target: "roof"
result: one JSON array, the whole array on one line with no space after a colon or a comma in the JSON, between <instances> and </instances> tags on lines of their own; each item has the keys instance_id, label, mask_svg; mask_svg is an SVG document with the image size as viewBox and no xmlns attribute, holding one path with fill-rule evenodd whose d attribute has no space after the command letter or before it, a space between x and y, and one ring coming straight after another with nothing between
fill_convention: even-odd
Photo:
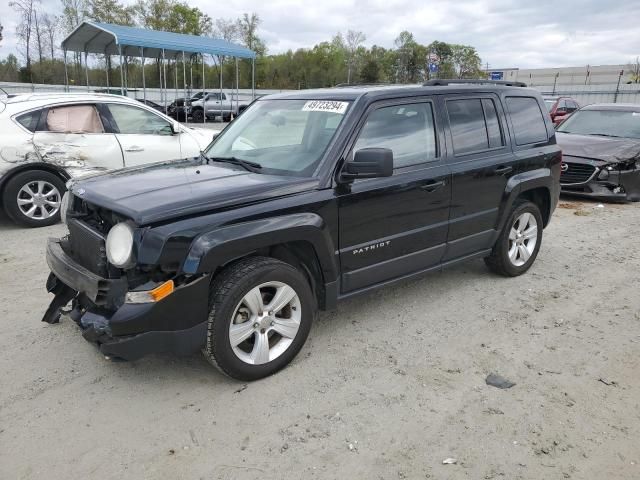
<instances>
[{"instance_id":1,"label":"roof","mask_svg":"<svg viewBox=\"0 0 640 480\"><path fill-rule=\"evenodd\" d=\"M255 52L242 46L219 39L140 28L109 24L90 21L85 21L73 30L62 42L63 50L101 54L119 55L121 47L123 55L138 57L143 56L140 48L144 48L144 57L155 58L162 56L163 49L166 58L181 57L183 53L201 53L215 55L223 55L242 58L255 58Z\"/></svg>"},{"instance_id":2,"label":"roof","mask_svg":"<svg viewBox=\"0 0 640 480\"><path fill-rule=\"evenodd\" d=\"M511 94L520 95L539 95L538 91L530 88L520 87L513 87L501 85L457 84L433 86L414 85L361 85L292 91L269 95L261 98L269 99L344 100L355 100L363 96L372 97L395 97L429 95L443 93L494 92L498 91L503 92L507 91Z\"/></svg>"},{"instance_id":3,"label":"roof","mask_svg":"<svg viewBox=\"0 0 640 480\"><path fill-rule=\"evenodd\" d=\"M70 102L98 102L113 101L121 103L132 103L137 104L138 102L131 98L119 95L88 93L29 93L12 95L0 101L0 114L6 107L11 115L17 111L23 111L28 109L52 104Z\"/></svg>"},{"instance_id":4,"label":"roof","mask_svg":"<svg viewBox=\"0 0 640 480\"><path fill-rule=\"evenodd\" d=\"M582 108L581 110L602 110L623 111L627 111L640 112L640 104L611 103L600 103L596 104L591 104Z\"/></svg>"}]
</instances>

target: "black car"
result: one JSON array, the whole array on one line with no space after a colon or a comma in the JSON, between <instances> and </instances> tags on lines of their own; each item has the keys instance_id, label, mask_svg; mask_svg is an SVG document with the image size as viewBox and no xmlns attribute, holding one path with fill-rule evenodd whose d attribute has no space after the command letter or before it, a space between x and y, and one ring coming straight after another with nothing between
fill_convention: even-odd
<instances>
[{"instance_id":1,"label":"black car","mask_svg":"<svg viewBox=\"0 0 640 480\"><path fill-rule=\"evenodd\" d=\"M539 92L525 88L491 84L462 85L440 81L423 86L339 88L288 93L260 98L222 132L199 158L116 171L72 184L62 207L70 235L49 241L46 258L51 271L46 288L56 296L42 320L58 323L61 309L71 301L70 315L105 355L132 360L155 351L189 354L200 349L215 366L234 378L249 380L272 374L289 363L303 346L318 309L334 309L338 301L414 276L476 258L483 258L490 269L505 276L517 276L529 270L540 248L543 228L548 224L558 201L561 156L552 124Z\"/></svg>"},{"instance_id":2,"label":"black car","mask_svg":"<svg viewBox=\"0 0 640 480\"><path fill-rule=\"evenodd\" d=\"M165 107L157 103L150 100L147 100L138 98L137 101L142 103L154 109L163 113L165 113Z\"/></svg>"},{"instance_id":3,"label":"black car","mask_svg":"<svg viewBox=\"0 0 640 480\"><path fill-rule=\"evenodd\" d=\"M588 197L612 201L640 201L640 105L624 104L592 104L577 111L557 128L557 140L563 152L563 159L561 179L562 192L570 195Z\"/></svg>"}]
</instances>

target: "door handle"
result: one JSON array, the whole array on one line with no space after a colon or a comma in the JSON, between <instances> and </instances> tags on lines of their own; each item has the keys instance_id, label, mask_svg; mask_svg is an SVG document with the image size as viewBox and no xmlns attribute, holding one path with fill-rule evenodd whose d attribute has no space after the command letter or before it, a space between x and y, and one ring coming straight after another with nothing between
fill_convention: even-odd
<instances>
[{"instance_id":1,"label":"door handle","mask_svg":"<svg viewBox=\"0 0 640 480\"><path fill-rule=\"evenodd\" d=\"M139 146L135 146L135 145L125 149L126 152L140 152L144 151L144 148Z\"/></svg>"},{"instance_id":2,"label":"door handle","mask_svg":"<svg viewBox=\"0 0 640 480\"><path fill-rule=\"evenodd\" d=\"M421 189L428 192L432 192L445 185L445 181L443 180L439 180L441 181L433 181L426 184L420 186L420 190Z\"/></svg>"},{"instance_id":3,"label":"door handle","mask_svg":"<svg viewBox=\"0 0 640 480\"><path fill-rule=\"evenodd\" d=\"M500 166L502 167L497 167L493 172L499 175L504 175L509 173L513 171L513 167L509 166Z\"/></svg>"}]
</instances>

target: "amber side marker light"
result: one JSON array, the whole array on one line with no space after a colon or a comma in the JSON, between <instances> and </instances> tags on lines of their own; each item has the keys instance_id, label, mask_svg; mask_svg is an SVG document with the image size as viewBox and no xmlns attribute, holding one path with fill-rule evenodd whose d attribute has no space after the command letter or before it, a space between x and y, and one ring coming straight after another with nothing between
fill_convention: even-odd
<instances>
[{"instance_id":1,"label":"amber side marker light","mask_svg":"<svg viewBox=\"0 0 640 480\"><path fill-rule=\"evenodd\" d=\"M149 294L153 301L157 302L161 300L171 294L174 290L174 284L173 280L169 280L154 289L149 291Z\"/></svg>"},{"instance_id":2,"label":"amber side marker light","mask_svg":"<svg viewBox=\"0 0 640 480\"><path fill-rule=\"evenodd\" d=\"M153 303L158 302L173 293L175 289L174 280L169 280L151 290L141 291L131 291L126 294L126 303L134 304Z\"/></svg>"}]
</instances>

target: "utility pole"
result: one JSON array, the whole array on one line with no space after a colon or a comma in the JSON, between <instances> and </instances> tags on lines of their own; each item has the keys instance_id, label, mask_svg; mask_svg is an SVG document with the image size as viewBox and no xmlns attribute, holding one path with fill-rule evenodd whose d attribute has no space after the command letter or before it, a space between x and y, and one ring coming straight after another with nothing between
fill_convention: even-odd
<instances>
[{"instance_id":1,"label":"utility pole","mask_svg":"<svg viewBox=\"0 0 640 480\"><path fill-rule=\"evenodd\" d=\"M619 90L621 79L624 73L624 70L620 70L617 84L616 91L615 91L613 103L617 103L617 101Z\"/></svg>"}]
</instances>

